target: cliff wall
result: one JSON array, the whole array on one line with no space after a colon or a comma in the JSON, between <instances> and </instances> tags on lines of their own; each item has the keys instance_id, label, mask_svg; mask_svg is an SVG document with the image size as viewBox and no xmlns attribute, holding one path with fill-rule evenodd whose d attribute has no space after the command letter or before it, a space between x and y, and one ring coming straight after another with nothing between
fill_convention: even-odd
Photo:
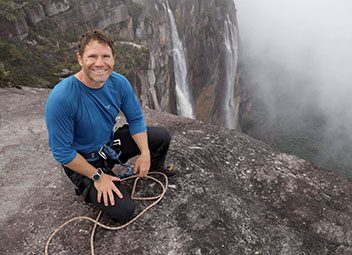
<instances>
[{"instance_id":1,"label":"cliff wall","mask_svg":"<svg viewBox=\"0 0 352 255\"><path fill-rule=\"evenodd\" d=\"M60 73L62 69L68 69L74 72L78 68L72 55L75 49L78 35L89 28L99 28L109 31L114 37L120 50L117 59L117 70L128 76L136 90L144 107L176 113L176 97L170 22L166 7L168 3L174 15L178 31L185 48L187 60L188 81L193 99L193 103L197 119L214 123L224 126L225 121L224 104L226 77L226 55L224 39L224 23L228 19L237 27L235 4L233 0L211 0L207 1L195 0L188 1L184 0L147 0L104 0L100 1L82 0L75 1L69 0L33 0L31 1L0 1L2 12L0 12L0 34L3 39L0 43L0 49L7 53L0 56L0 60L15 78L14 82L20 85L41 86L50 86L57 78L54 74ZM238 117L238 110L242 100L238 83L235 90L230 97L236 98L235 105L231 104L231 115L235 116L236 122L232 127L239 130ZM8 45L15 41L15 49L10 52ZM16 76L19 67L26 75ZM232 44L238 44L237 36ZM21 46L24 50L20 51Z\"/></svg>"}]
</instances>

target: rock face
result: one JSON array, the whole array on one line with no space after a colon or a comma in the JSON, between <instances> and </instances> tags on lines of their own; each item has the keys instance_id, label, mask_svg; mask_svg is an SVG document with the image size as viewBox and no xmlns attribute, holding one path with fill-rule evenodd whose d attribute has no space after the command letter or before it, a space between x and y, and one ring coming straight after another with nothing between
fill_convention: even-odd
<instances>
[{"instance_id":1,"label":"rock face","mask_svg":"<svg viewBox=\"0 0 352 255\"><path fill-rule=\"evenodd\" d=\"M184 45L187 64L187 79L193 99L191 103L194 105L196 119L213 123L224 127L226 122L224 109L228 108L235 121L231 128L240 129L238 118L241 101L241 92L239 79L232 80L231 84L234 88L228 96L232 102L223 102L228 93L225 87L227 82L226 49L224 35L227 21L231 23L236 31L238 28L234 0L190 0L118 0L114 1L108 0L95 1L85 0L74 1L70 0L53 1L49 0L40 0L33 2L24 1L12 8L12 13L17 13L8 18L0 18L1 35L7 37L18 37L24 40L31 31L39 32L41 28L56 32L63 38L78 34L89 28L98 28L107 30L119 41L133 41L146 47L149 51L148 66L140 66L126 74L133 84L144 106L173 113L177 113L176 104L175 80L173 58L174 51L172 46L170 20L166 7L168 4L175 18L180 38ZM234 48L238 49L238 37L237 34L231 42ZM235 74L237 73L237 65L232 67ZM234 62L237 63L238 59L234 56Z\"/></svg>"},{"instance_id":2,"label":"rock face","mask_svg":"<svg viewBox=\"0 0 352 255\"><path fill-rule=\"evenodd\" d=\"M117 232L98 229L95 240L97 254L258 254L317 254L352 254L352 185L351 181L316 167L310 163L296 157L275 151L263 143L239 132L156 111L146 110L148 123L168 128L173 137L168 160L174 163L180 174L170 179L170 186L163 200L135 223ZM42 254L48 236L60 225L74 216L83 215L95 217L98 211L83 202L81 198L74 195L73 187L53 160L47 147L43 111L47 90L22 88L22 90L0 89L0 136L1 140L0 189L2 200L0 207L0 254ZM91 223L81 222L65 227L53 241L49 250L51 254L88 254ZM141 191L158 192L157 187L141 183ZM102 222L109 225L115 225L110 219L103 217ZM147 206L147 202L138 203L138 211Z\"/></svg>"}]
</instances>

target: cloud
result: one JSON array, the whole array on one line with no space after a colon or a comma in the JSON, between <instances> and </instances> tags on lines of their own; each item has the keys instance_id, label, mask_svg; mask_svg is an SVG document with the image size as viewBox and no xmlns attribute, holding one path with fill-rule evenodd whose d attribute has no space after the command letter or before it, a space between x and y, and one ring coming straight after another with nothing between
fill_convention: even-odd
<instances>
[{"instance_id":1,"label":"cloud","mask_svg":"<svg viewBox=\"0 0 352 255\"><path fill-rule=\"evenodd\" d=\"M237 0L236 2L243 53L250 69L251 83L257 85L261 91L265 101L274 116L283 115L293 109L285 109L285 103L278 104L279 96L290 96L289 101L296 102L296 111L303 111L309 107L320 110L327 120L324 130L324 137L331 143L329 137L334 137L334 147L346 149L346 146L340 146L348 141L352 143L352 76L352 1L346 0ZM292 104L286 103L287 108L292 108ZM336 138L336 133L344 133Z\"/></svg>"}]
</instances>

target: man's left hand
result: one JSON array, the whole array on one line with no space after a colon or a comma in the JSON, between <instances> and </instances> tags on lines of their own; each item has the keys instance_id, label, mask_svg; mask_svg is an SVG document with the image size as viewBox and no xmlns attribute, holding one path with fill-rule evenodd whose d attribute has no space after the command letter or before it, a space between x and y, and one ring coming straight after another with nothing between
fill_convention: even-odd
<instances>
[{"instance_id":1,"label":"man's left hand","mask_svg":"<svg viewBox=\"0 0 352 255\"><path fill-rule=\"evenodd\" d=\"M148 153L144 153L146 154L141 154L137 159L134 166L134 173L138 173L140 177L144 177L147 175L150 168L151 163L150 154Z\"/></svg>"}]
</instances>

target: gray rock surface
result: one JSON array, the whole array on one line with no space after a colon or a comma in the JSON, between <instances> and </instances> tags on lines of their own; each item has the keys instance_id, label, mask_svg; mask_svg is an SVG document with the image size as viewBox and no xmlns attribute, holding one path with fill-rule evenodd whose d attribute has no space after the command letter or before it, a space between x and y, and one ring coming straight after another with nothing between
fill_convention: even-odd
<instances>
[{"instance_id":1,"label":"gray rock surface","mask_svg":"<svg viewBox=\"0 0 352 255\"><path fill-rule=\"evenodd\" d=\"M146 116L149 123L166 127L171 131L173 138L168 159L179 169L179 175L170 179L170 186L163 200L135 223L119 231L108 231L98 228L95 239L96 254L196 254L352 254L352 184L349 180L318 168L302 159L275 151L263 143L241 133L165 113L147 110ZM48 148L43 113L47 90L23 88L23 89L0 89L0 115L0 193L2 197L0 208L0 254L43 254L47 238L61 224L73 217L83 215L95 217L99 211L83 203L81 198L74 195L72 186L53 159ZM51 254L89 254L89 238L92 224L88 222L77 222L65 228L54 239L50 247ZM141 191L159 192L156 185L145 187L148 183L141 183ZM101 222L111 225L117 225L104 216ZM147 202L138 203L139 210L147 206Z\"/></svg>"}]
</instances>

